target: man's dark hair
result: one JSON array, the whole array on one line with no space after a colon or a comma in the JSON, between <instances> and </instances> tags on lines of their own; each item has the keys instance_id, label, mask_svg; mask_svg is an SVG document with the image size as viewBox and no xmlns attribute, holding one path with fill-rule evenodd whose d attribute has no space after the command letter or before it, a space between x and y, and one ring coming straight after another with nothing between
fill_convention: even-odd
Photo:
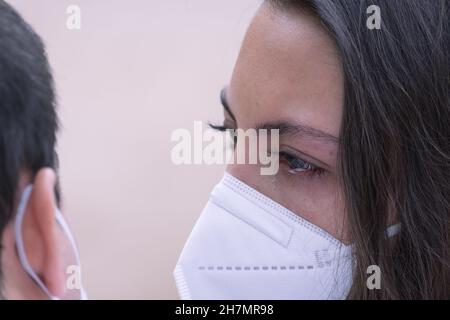
<instances>
[{"instance_id":1,"label":"man's dark hair","mask_svg":"<svg viewBox=\"0 0 450 320\"><path fill-rule=\"evenodd\" d=\"M32 177L41 167L50 167L55 168L57 160L55 151L56 133L58 126L58 121L55 106L55 97L53 87L53 81L44 46L40 38L10 5L0 0L0 248L3 231L5 227L12 218L15 200L20 195L16 194L20 173L23 169L28 170Z\"/></svg>"}]
</instances>

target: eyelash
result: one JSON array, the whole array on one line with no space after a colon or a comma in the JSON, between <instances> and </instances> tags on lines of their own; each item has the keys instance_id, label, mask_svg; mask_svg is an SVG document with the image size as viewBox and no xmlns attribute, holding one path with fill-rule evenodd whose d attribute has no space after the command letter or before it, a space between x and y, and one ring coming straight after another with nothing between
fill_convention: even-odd
<instances>
[{"instance_id":1,"label":"eyelash","mask_svg":"<svg viewBox=\"0 0 450 320\"><path fill-rule=\"evenodd\" d=\"M221 132L225 132L227 130L232 130L235 128L231 128L224 125L217 125L209 123L208 126L212 129L217 130Z\"/></svg>"},{"instance_id":2,"label":"eyelash","mask_svg":"<svg viewBox=\"0 0 450 320\"><path fill-rule=\"evenodd\" d=\"M285 161L285 164L289 167L288 173L291 175L300 175L302 176L307 175L310 177L317 176L321 176L325 171L325 170L312 164L308 162L285 151L279 151L278 155L279 155L280 162ZM225 132L228 130L232 130L236 129L223 125L215 125L210 123L209 127L213 129L221 132ZM236 136L233 142L236 143Z\"/></svg>"}]
</instances>

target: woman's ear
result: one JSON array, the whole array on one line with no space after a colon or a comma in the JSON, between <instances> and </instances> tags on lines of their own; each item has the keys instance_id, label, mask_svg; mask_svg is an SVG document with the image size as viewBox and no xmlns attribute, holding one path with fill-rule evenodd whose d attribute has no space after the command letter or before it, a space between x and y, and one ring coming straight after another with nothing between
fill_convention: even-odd
<instances>
[{"instance_id":1,"label":"woman's ear","mask_svg":"<svg viewBox=\"0 0 450 320\"><path fill-rule=\"evenodd\" d=\"M38 171L33 182L33 188L27 205L22 228L22 235L26 253L31 267L45 285L51 294L57 297L63 296L65 289L65 274L63 256L63 249L59 243L58 230L58 225L56 219L57 202L55 195L56 174L51 168L43 168Z\"/></svg>"}]
</instances>

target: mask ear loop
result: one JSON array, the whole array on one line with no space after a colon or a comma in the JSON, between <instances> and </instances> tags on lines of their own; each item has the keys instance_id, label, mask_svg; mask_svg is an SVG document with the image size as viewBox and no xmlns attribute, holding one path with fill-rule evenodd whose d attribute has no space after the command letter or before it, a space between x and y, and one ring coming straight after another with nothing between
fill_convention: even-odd
<instances>
[{"instance_id":1,"label":"mask ear loop","mask_svg":"<svg viewBox=\"0 0 450 320\"><path fill-rule=\"evenodd\" d=\"M80 277L81 279L81 265L78 248L76 244L75 238L74 238L66 221L58 208L56 210L56 219L59 224L69 239L70 242L74 250L75 254L76 262L79 267ZM80 299L83 300L87 300L87 295L85 291L83 286L81 284L80 293Z\"/></svg>"},{"instance_id":2,"label":"mask ear loop","mask_svg":"<svg viewBox=\"0 0 450 320\"><path fill-rule=\"evenodd\" d=\"M386 238L390 238L400 233L401 229L401 223L397 223L397 224L392 225L387 228L385 232L386 232Z\"/></svg>"},{"instance_id":3,"label":"mask ear loop","mask_svg":"<svg viewBox=\"0 0 450 320\"><path fill-rule=\"evenodd\" d=\"M27 274L30 276L51 300L60 300L59 298L51 294L45 285L32 268L27 258L22 236L22 226L27 204L32 190L32 185L28 185L24 190L18 207L15 219L15 232L16 244L19 260ZM75 251L75 254L78 266L81 268L78 250L76 244L75 240L65 220L59 210L55 209L55 216L56 220L68 237ZM81 286L80 291L81 299L83 300L87 299L86 291Z\"/></svg>"}]
</instances>

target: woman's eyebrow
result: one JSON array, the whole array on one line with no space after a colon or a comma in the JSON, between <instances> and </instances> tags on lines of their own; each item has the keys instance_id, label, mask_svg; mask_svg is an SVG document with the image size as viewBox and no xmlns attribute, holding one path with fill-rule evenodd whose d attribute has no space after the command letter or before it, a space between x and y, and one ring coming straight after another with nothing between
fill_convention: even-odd
<instances>
[{"instance_id":1,"label":"woman's eyebrow","mask_svg":"<svg viewBox=\"0 0 450 320\"><path fill-rule=\"evenodd\" d=\"M236 123L236 119L229 106L228 102L226 98L226 88L223 88L220 92L220 100L223 107L226 111L232 118Z\"/></svg>"},{"instance_id":2,"label":"woman's eyebrow","mask_svg":"<svg viewBox=\"0 0 450 320\"><path fill-rule=\"evenodd\" d=\"M308 138L320 140L334 144L338 144L339 139L333 135L325 132L321 130L299 123L294 123L287 121L279 121L275 122L269 122L256 126L256 130L263 129L269 130L274 129L279 129L279 135L289 135L293 136L297 135Z\"/></svg>"},{"instance_id":3,"label":"woman's eyebrow","mask_svg":"<svg viewBox=\"0 0 450 320\"><path fill-rule=\"evenodd\" d=\"M279 131L279 135L289 135L293 136L298 135L309 138L323 140L330 143L337 144L339 139L335 136L318 129L299 123L293 123L289 121L278 121L276 122L269 122L259 125L257 125L255 129L267 129L265 130L278 129ZM226 111L232 118L236 123L236 119L229 106L228 102L226 98L226 87L220 91L220 97L221 103Z\"/></svg>"}]
</instances>

